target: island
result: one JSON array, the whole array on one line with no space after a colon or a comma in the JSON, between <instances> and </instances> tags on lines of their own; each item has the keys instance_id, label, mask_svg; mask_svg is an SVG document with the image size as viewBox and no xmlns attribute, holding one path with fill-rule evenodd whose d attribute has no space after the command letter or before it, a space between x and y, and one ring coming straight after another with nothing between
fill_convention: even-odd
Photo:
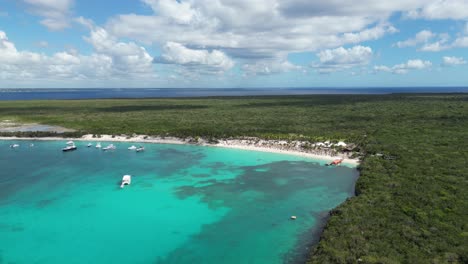
<instances>
[{"instance_id":1,"label":"island","mask_svg":"<svg viewBox=\"0 0 468 264\"><path fill-rule=\"evenodd\" d=\"M149 99L114 99L31 101L0 101L0 122L5 127L13 124L32 124L62 127L61 131L16 131L0 130L0 136L6 138L19 137L36 138L47 137L97 139L107 135L108 139L119 137L130 139L142 135L153 138L182 140L189 143L226 144L247 140L252 141L246 145L266 144L283 145L289 150L299 142L304 151L330 151L326 154L358 160L360 175L355 188L355 195L330 212L319 241L310 249L308 263L466 263L468 259L466 240L468 236L468 171L466 167L468 158L468 94L389 94L385 95L327 95L228 97ZM336 145L339 141L353 146L350 150ZM330 144L324 148L316 144Z\"/></svg>"}]
</instances>

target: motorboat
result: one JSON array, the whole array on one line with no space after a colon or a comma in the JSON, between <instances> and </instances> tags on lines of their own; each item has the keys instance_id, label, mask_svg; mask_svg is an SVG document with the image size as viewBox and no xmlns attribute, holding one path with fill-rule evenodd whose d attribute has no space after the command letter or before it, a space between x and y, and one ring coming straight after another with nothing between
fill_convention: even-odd
<instances>
[{"instance_id":1,"label":"motorboat","mask_svg":"<svg viewBox=\"0 0 468 264\"><path fill-rule=\"evenodd\" d=\"M129 150L135 150L138 148L136 146L132 145L132 146L127 149Z\"/></svg>"},{"instance_id":2,"label":"motorboat","mask_svg":"<svg viewBox=\"0 0 468 264\"><path fill-rule=\"evenodd\" d=\"M111 144L103 148L101 149L105 151L108 150L114 150L117 148L112 144Z\"/></svg>"},{"instance_id":3,"label":"motorboat","mask_svg":"<svg viewBox=\"0 0 468 264\"><path fill-rule=\"evenodd\" d=\"M96 148L101 148L102 147L100 142L98 142L95 147Z\"/></svg>"},{"instance_id":4,"label":"motorboat","mask_svg":"<svg viewBox=\"0 0 468 264\"><path fill-rule=\"evenodd\" d=\"M131 183L131 175L124 175L122 179L122 181L120 187L120 188L124 188L125 185L130 185Z\"/></svg>"},{"instance_id":5,"label":"motorboat","mask_svg":"<svg viewBox=\"0 0 468 264\"><path fill-rule=\"evenodd\" d=\"M146 149L142 146L138 146L140 147L136 148L136 152L141 152L145 150Z\"/></svg>"},{"instance_id":6,"label":"motorboat","mask_svg":"<svg viewBox=\"0 0 468 264\"><path fill-rule=\"evenodd\" d=\"M17 144L14 144L10 145L10 148L17 148L21 145Z\"/></svg>"},{"instance_id":7,"label":"motorboat","mask_svg":"<svg viewBox=\"0 0 468 264\"><path fill-rule=\"evenodd\" d=\"M90 147L92 147L92 145L93 144L89 143L87 145L88 149Z\"/></svg>"},{"instance_id":8,"label":"motorboat","mask_svg":"<svg viewBox=\"0 0 468 264\"><path fill-rule=\"evenodd\" d=\"M67 146L61 150L64 152L76 150L77 148L73 141L68 141L67 144Z\"/></svg>"},{"instance_id":9,"label":"motorboat","mask_svg":"<svg viewBox=\"0 0 468 264\"><path fill-rule=\"evenodd\" d=\"M341 164L343 162L344 158L340 158L342 159L336 159L331 162L325 165L328 166L333 166L331 165L337 166Z\"/></svg>"}]
</instances>

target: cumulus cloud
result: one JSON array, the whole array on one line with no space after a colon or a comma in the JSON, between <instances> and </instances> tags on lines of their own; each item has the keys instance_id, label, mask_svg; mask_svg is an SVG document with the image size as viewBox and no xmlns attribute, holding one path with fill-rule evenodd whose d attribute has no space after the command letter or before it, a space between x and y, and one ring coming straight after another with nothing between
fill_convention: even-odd
<instances>
[{"instance_id":1,"label":"cumulus cloud","mask_svg":"<svg viewBox=\"0 0 468 264\"><path fill-rule=\"evenodd\" d=\"M147 54L144 48L136 46L135 44L118 42L107 35L104 30L97 28L92 31L88 40L95 45L95 52L89 55L82 55L75 52L58 52L50 56L40 53L17 50L15 44L9 40L5 32L0 31L0 80L15 81L18 83L25 81L44 80L51 81L64 81L68 82L77 81L91 81L102 80L106 81L115 80L127 80L143 78L149 79L154 76L152 65L152 57ZM108 45L114 47L113 49L105 50L100 45Z\"/></svg>"},{"instance_id":2,"label":"cumulus cloud","mask_svg":"<svg viewBox=\"0 0 468 264\"><path fill-rule=\"evenodd\" d=\"M265 60L257 61L253 63L247 63L242 66L242 70L244 71L246 75L269 75L299 70L303 69L301 66L295 65L284 59L272 59L270 60Z\"/></svg>"},{"instance_id":3,"label":"cumulus cloud","mask_svg":"<svg viewBox=\"0 0 468 264\"><path fill-rule=\"evenodd\" d=\"M179 43L173 42L167 42L163 47L163 53L161 57L155 59L154 63L159 63L176 64L192 68L196 71L218 73L226 71L230 69L234 66L234 62L227 56L222 52L218 50L212 50L211 52L206 50L198 50L190 49L186 47Z\"/></svg>"},{"instance_id":4,"label":"cumulus cloud","mask_svg":"<svg viewBox=\"0 0 468 264\"><path fill-rule=\"evenodd\" d=\"M321 51L317 55L319 58L319 63L312 64L312 67L316 68L320 73L327 73L359 66L367 65L370 61L372 59L373 53L372 49L370 47L360 46L356 46L346 49L341 47L334 49L329 49Z\"/></svg>"},{"instance_id":5,"label":"cumulus cloud","mask_svg":"<svg viewBox=\"0 0 468 264\"><path fill-rule=\"evenodd\" d=\"M411 47L415 46L419 44L426 43L430 40L437 36L437 35L432 32L429 30L425 30L418 32L414 38L411 38L404 41L400 41L395 44L396 46L400 48Z\"/></svg>"},{"instance_id":6,"label":"cumulus cloud","mask_svg":"<svg viewBox=\"0 0 468 264\"><path fill-rule=\"evenodd\" d=\"M468 63L461 57L456 57L444 56L443 59L442 66L453 66L462 65Z\"/></svg>"},{"instance_id":7,"label":"cumulus cloud","mask_svg":"<svg viewBox=\"0 0 468 264\"><path fill-rule=\"evenodd\" d=\"M74 0L23 0L29 7L30 12L43 18L43 19L39 22L50 30L55 31L64 29L70 26L70 11L74 4Z\"/></svg>"},{"instance_id":8,"label":"cumulus cloud","mask_svg":"<svg viewBox=\"0 0 468 264\"><path fill-rule=\"evenodd\" d=\"M419 59L415 59L413 60L409 60L405 63L394 65L393 67L383 66L385 65L374 66L374 71L377 72L389 72L395 74L405 74L409 72L411 70L420 70L430 68L433 64L429 61L424 61Z\"/></svg>"},{"instance_id":9,"label":"cumulus cloud","mask_svg":"<svg viewBox=\"0 0 468 264\"><path fill-rule=\"evenodd\" d=\"M464 48L468 47L468 36L461 36L456 39L455 40L452 45L452 47L460 48Z\"/></svg>"},{"instance_id":10,"label":"cumulus cloud","mask_svg":"<svg viewBox=\"0 0 468 264\"><path fill-rule=\"evenodd\" d=\"M341 0L320 1L298 0L291 0L289 1L279 1L279 9L282 13L291 17L304 16L352 16L357 15L368 16L385 17L396 10L403 11L410 11L420 7L427 1L420 0L406 1L402 0L386 1L360 0L358 5L356 2Z\"/></svg>"},{"instance_id":11,"label":"cumulus cloud","mask_svg":"<svg viewBox=\"0 0 468 264\"><path fill-rule=\"evenodd\" d=\"M95 24L90 20L88 20L81 17L77 21L90 29L90 35L83 38L92 45L97 54L105 56L111 60L113 71L121 76L130 75L147 75L151 76L153 73L152 63L153 59L147 52L145 48L138 45L134 42L120 42L113 36L108 33L104 28L93 25Z\"/></svg>"},{"instance_id":12,"label":"cumulus cloud","mask_svg":"<svg viewBox=\"0 0 468 264\"><path fill-rule=\"evenodd\" d=\"M424 30L419 32L412 38L408 39L404 41L400 41L395 44L396 47L402 48L420 46L417 50L421 51L436 52L444 50L451 48L451 47L448 43L451 37L446 33L437 34L432 32L429 30Z\"/></svg>"},{"instance_id":13,"label":"cumulus cloud","mask_svg":"<svg viewBox=\"0 0 468 264\"><path fill-rule=\"evenodd\" d=\"M24 73L39 78L39 70L45 76L50 76L46 69L64 72L60 76L76 71L75 78L106 78L114 74L131 78L146 76L151 80L154 76L154 63L170 65L170 70L200 73L219 73L232 70L236 61L247 75L262 75L286 72L303 69L287 60L289 53L316 52L319 60L311 66L323 73L367 66L374 55L371 48L363 46L363 42L376 40L399 31L389 22L395 14L404 13L408 18L421 19L455 19L467 21L467 0L401 0L385 1L363 0L358 3L347 0L314 1L302 0L139 0L150 9L150 14L127 13L113 16L104 25L98 26L90 20L80 17L75 20L88 28L90 32L84 39L94 48L90 56L71 51L48 55L17 50L15 56L36 65L36 60L46 66L36 71L26 67ZM51 30L59 30L70 26L74 0L20 0L27 4L30 12L42 18L41 23ZM398 47L416 47L421 51L439 51L457 47L468 47L468 22L466 28L456 35L434 33L428 29L420 32L413 38L394 43ZM411 60L405 63L393 66L375 66L376 71L399 73L430 67L430 61ZM161 48L161 55L154 60L141 44ZM53 60L67 61L69 65L49 67ZM11 63L2 68L14 68ZM0 61L5 62L7 57L1 57ZM133 40L122 42L122 38Z\"/></svg>"},{"instance_id":14,"label":"cumulus cloud","mask_svg":"<svg viewBox=\"0 0 468 264\"><path fill-rule=\"evenodd\" d=\"M416 9L412 10L407 13L407 16L414 19L422 18L429 19L455 19L460 20L468 18L468 1L464 0L431 0L433 1L428 1L422 6Z\"/></svg>"},{"instance_id":15,"label":"cumulus cloud","mask_svg":"<svg viewBox=\"0 0 468 264\"><path fill-rule=\"evenodd\" d=\"M163 45L168 42L174 42L197 49L219 50L231 57L244 59L251 58L270 59L282 57L287 53L294 52L315 51L328 48L335 48L347 44L355 44L365 41L374 40L398 31L384 19L392 13L392 8L397 7L407 9L408 4L398 0L399 4L388 7L368 1L370 5L381 11L377 15L372 8L363 8L364 4L351 5L346 1L336 1L322 13L297 16L290 16L286 3L301 4L301 1L260 0L256 1L240 0L236 1L186 0L179 1L159 0L144 0L154 11L154 15L145 15L129 14L117 16L108 21L106 27L113 35L137 39L145 43ZM334 10L346 2L347 9L353 6L360 6L359 13L352 15L344 15L340 13L352 12L345 10L338 12ZM320 3L307 1L309 6L320 6Z\"/></svg>"},{"instance_id":16,"label":"cumulus cloud","mask_svg":"<svg viewBox=\"0 0 468 264\"><path fill-rule=\"evenodd\" d=\"M413 18L420 17L435 19L443 18L460 19L464 17L464 1L448 0L417 0L409 1L403 0L385 1L363 0L358 4L344 0L317 1L299 0L259 0L255 1L243 0L232 1L228 0L140 0L154 11L152 15L126 14L115 16L107 22L104 28L114 36L134 39L142 43L163 46L167 43L178 43L184 47L195 50L220 51L233 60L244 60L248 66L241 69L271 69L263 66L273 61L278 65L279 58L285 58L289 52L315 52L326 49L333 49L347 45L357 45L366 41L375 40L399 31L388 21L394 13L402 12ZM446 49L447 44L441 35L427 30L419 33L414 39L398 42L396 46L403 47L421 45L420 51L437 51ZM437 13L434 7L439 8L442 4L443 8Z\"/></svg>"}]
</instances>

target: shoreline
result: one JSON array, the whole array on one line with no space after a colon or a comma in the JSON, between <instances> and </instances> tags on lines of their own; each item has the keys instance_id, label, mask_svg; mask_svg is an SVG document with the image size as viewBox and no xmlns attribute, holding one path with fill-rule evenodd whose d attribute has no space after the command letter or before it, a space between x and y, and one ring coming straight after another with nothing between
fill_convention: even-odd
<instances>
[{"instance_id":1,"label":"shoreline","mask_svg":"<svg viewBox=\"0 0 468 264\"><path fill-rule=\"evenodd\" d=\"M300 148L300 141L293 142L294 147L288 146L285 141L252 139L223 139L216 143L210 143L204 140L200 139L194 141L194 139L185 139L174 137L155 137L143 135L131 136L120 136L102 135L99 137L94 137L90 133L79 138L45 137L0 137L0 140L21 140L54 141L66 141L70 140L77 141L108 142L146 143L157 144L171 144L190 145L214 147L235 149L273 153L291 155L314 159L327 162L330 162L336 159L343 159L342 163L356 168L360 163L358 159L350 158L345 153L339 153L342 155L329 155L324 149L306 150Z\"/></svg>"}]
</instances>

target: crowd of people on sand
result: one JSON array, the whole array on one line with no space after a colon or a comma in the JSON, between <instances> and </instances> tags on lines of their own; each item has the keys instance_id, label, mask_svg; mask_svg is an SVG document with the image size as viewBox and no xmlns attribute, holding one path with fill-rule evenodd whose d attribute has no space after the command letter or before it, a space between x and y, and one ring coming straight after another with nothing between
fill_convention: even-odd
<instances>
[{"instance_id":1,"label":"crowd of people on sand","mask_svg":"<svg viewBox=\"0 0 468 264\"><path fill-rule=\"evenodd\" d=\"M311 143L307 141L296 141L274 140L246 139L228 139L226 140L221 140L220 143L227 146L232 145L239 145L248 146L271 149L279 150L300 152L326 156L339 156L345 158L349 158L352 154L351 150L355 145L343 143L345 142L332 143L328 141L322 142Z\"/></svg>"}]
</instances>

